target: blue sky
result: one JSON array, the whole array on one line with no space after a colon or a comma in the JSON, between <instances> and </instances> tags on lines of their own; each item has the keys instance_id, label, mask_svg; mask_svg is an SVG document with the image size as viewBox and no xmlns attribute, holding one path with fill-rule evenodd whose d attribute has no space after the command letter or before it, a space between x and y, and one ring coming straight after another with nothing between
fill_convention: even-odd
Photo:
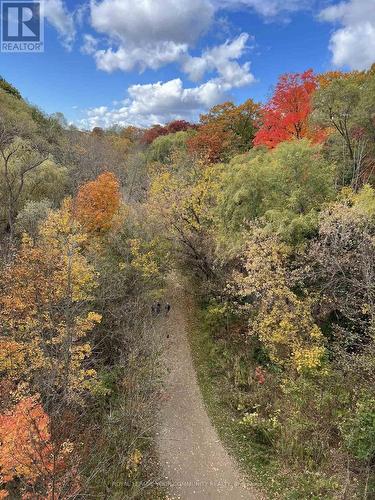
<instances>
[{"instance_id":1,"label":"blue sky","mask_svg":"<svg viewBox=\"0 0 375 500\"><path fill-rule=\"evenodd\" d=\"M229 99L239 103L250 97L257 101L265 101L281 72L300 72L312 67L317 73L333 69L367 69L375 59L375 0L201 0L98 0L79 3L71 0L44 0L45 16L45 52L34 54L0 53L0 74L15 85L27 99L49 113L62 111L67 119L81 127L109 126L115 123L145 126L178 118L194 120L204 111L216 103Z\"/></svg>"}]
</instances>

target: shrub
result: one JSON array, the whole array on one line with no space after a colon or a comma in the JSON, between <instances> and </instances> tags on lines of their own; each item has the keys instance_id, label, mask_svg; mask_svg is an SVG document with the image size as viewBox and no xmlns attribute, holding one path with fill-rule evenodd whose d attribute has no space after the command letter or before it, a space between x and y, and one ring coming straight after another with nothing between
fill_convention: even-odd
<instances>
[{"instance_id":1,"label":"shrub","mask_svg":"<svg viewBox=\"0 0 375 500\"><path fill-rule=\"evenodd\" d=\"M345 444L348 449L355 458L368 462L375 458L375 399L374 395L364 394L359 400L353 413L349 415L342 425L342 432Z\"/></svg>"}]
</instances>

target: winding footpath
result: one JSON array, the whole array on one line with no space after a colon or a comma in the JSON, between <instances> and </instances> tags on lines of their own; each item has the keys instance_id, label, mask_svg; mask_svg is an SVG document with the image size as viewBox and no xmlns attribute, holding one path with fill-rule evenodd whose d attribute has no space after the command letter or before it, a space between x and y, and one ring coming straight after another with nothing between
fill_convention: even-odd
<instances>
[{"instance_id":1,"label":"winding footpath","mask_svg":"<svg viewBox=\"0 0 375 500\"><path fill-rule=\"evenodd\" d=\"M161 321L165 336L169 335L164 360L167 370L164 393L162 398L157 439L158 453L164 477L162 483L172 498L185 500L194 499L221 499L225 500L250 499L259 500L264 498L242 478L234 462L224 448L206 412L195 373L187 335L187 308L181 291L173 294L171 315L166 319Z\"/></svg>"}]
</instances>

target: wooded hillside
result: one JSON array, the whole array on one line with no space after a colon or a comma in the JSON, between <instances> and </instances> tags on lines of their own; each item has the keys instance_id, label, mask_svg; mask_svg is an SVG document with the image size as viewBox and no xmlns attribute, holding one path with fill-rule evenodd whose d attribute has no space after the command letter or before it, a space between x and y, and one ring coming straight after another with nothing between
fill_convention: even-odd
<instances>
[{"instance_id":1,"label":"wooded hillside","mask_svg":"<svg viewBox=\"0 0 375 500\"><path fill-rule=\"evenodd\" d=\"M166 279L172 270L193 290L198 316L198 344L206 353L206 378L218 390L221 407L234 431L230 440L234 451L272 498L371 498L375 493L374 461L375 452L375 67L366 72L314 74L313 70L281 76L268 103L261 105L249 99L239 106L229 101L214 107L195 124L180 120L146 129L127 126L83 131L67 124L60 112L50 116L28 103L10 83L0 79L0 373L0 450L1 498L163 498L166 493L158 484L158 469L154 446L154 427L159 399L162 340L156 328L151 305L163 299Z\"/></svg>"}]
</instances>

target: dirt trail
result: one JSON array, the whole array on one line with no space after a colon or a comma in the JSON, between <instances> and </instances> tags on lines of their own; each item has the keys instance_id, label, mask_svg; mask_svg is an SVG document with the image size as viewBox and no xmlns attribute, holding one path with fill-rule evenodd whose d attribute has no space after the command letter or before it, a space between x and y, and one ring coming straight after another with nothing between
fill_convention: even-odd
<instances>
[{"instance_id":1,"label":"dirt trail","mask_svg":"<svg viewBox=\"0 0 375 500\"><path fill-rule=\"evenodd\" d=\"M245 499L254 499L259 500L263 497L244 481L231 458L222 445L215 430L210 421L205 409L194 369L187 336L186 304L181 293L176 291L170 299L172 308L169 318L161 321L165 336L169 335L165 357L165 363L168 368L163 399L161 406L157 446L163 472L165 485L173 498L188 499L226 499L230 500Z\"/></svg>"}]
</instances>

